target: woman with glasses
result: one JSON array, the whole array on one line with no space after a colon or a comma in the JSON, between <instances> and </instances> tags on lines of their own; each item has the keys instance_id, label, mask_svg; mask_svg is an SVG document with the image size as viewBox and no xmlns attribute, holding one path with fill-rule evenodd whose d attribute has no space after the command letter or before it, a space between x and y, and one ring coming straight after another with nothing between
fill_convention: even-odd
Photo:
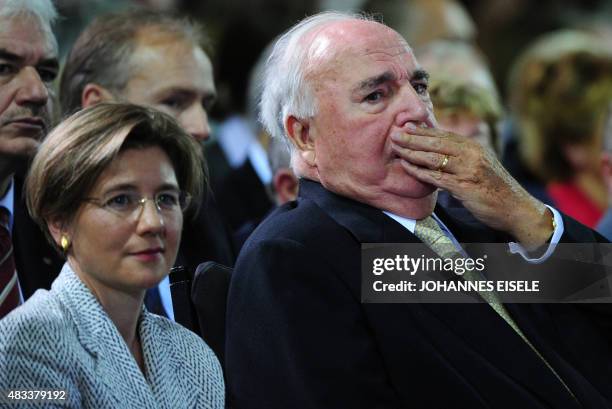
<instances>
[{"instance_id":1,"label":"woman with glasses","mask_svg":"<svg viewBox=\"0 0 612 409\"><path fill-rule=\"evenodd\" d=\"M26 194L29 211L67 261L50 291L40 290L0 322L0 404L20 402L26 406L45 403L44 407L129 408L222 408L224 404L224 385L220 365L214 354L199 337L177 324L148 312L143 305L144 292L166 277L176 258L185 211L198 202L204 181L201 147L168 116L148 108L125 104L101 104L77 113L63 122L48 135L34 159L27 180Z\"/></svg>"}]
</instances>

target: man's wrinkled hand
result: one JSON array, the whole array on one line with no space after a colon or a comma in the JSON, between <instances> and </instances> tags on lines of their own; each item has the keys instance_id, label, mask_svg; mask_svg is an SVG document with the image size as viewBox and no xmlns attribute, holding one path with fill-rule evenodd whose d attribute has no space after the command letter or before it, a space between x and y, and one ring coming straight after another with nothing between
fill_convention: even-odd
<instances>
[{"instance_id":1,"label":"man's wrinkled hand","mask_svg":"<svg viewBox=\"0 0 612 409\"><path fill-rule=\"evenodd\" d=\"M410 126L407 133L398 132L392 135L393 147L407 173L424 182L429 183L447 191L458 200L479 220L490 227L510 234L526 247L536 247L545 243L553 233L551 212L540 202L527 193L509 174L503 167L492 152L473 139L437 129Z\"/></svg>"}]
</instances>

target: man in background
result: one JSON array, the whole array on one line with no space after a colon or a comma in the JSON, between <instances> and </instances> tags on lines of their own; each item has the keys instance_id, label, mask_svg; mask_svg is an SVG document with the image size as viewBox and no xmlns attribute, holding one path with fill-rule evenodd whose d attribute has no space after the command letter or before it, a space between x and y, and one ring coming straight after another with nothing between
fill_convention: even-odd
<instances>
[{"instance_id":1,"label":"man in background","mask_svg":"<svg viewBox=\"0 0 612 409\"><path fill-rule=\"evenodd\" d=\"M37 225L30 219L21 193L28 161L51 126L51 107L54 96L51 85L58 72L57 43L51 29L52 24L58 14L50 0L0 0L0 225L0 319L19 304L20 300L27 299L37 288L48 288L64 263L54 249L50 247Z\"/></svg>"}]
</instances>

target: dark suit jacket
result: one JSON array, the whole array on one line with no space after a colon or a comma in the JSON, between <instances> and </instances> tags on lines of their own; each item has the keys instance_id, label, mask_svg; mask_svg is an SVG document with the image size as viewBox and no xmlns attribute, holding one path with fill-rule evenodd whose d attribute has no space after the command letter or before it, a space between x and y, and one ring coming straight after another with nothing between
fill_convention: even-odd
<instances>
[{"instance_id":1,"label":"dark suit jacket","mask_svg":"<svg viewBox=\"0 0 612 409\"><path fill-rule=\"evenodd\" d=\"M58 275L64 262L62 258L46 240L42 232L29 216L22 194L23 178L15 176L15 197L13 238L16 266L18 272L19 282L25 298L29 298L39 288L50 289L51 284ZM194 219L185 218L180 248L175 265L181 265L186 267L188 274L191 278L198 264L207 261L214 261L229 266L233 266L235 259L235 248L227 227L224 223L213 202L209 200L204 203ZM176 321L181 321L179 316Z\"/></svg>"},{"instance_id":2,"label":"dark suit jacket","mask_svg":"<svg viewBox=\"0 0 612 409\"><path fill-rule=\"evenodd\" d=\"M612 356L610 327L605 328L591 311L586 312L572 305L508 304L507 308L521 329L572 390L573 397L532 349L486 304L361 304L360 243L417 243L417 238L379 210L331 193L313 181L301 180L299 200L278 209L259 226L244 246L233 273L228 300L226 351L226 373L230 400L236 408L352 408L607 408L612 400ZM508 237L487 228L464 225L437 207L436 212L460 242L504 242ZM599 240L592 232L566 217L564 240L580 242ZM603 309L601 322L610 322L609 311Z\"/></svg>"},{"instance_id":3,"label":"dark suit jacket","mask_svg":"<svg viewBox=\"0 0 612 409\"><path fill-rule=\"evenodd\" d=\"M250 223L258 224L272 208L274 205L267 192L265 187L259 178L252 165L250 160L247 159L244 164L237 168L230 171L215 189L215 198L219 204L219 208L223 216L228 222L233 231L235 231L242 227L245 223Z\"/></svg>"},{"instance_id":4,"label":"dark suit jacket","mask_svg":"<svg viewBox=\"0 0 612 409\"><path fill-rule=\"evenodd\" d=\"M52 283L59 274L65 261L49 243L39 227L29 216L23 195L23 177L16 175L14 179L15 188L14 197L14 219L12 235L16 267L20 286L23 293L24 299L28 299L36 290L40 288L49 290Z\"/></svg>"}]
</instances>

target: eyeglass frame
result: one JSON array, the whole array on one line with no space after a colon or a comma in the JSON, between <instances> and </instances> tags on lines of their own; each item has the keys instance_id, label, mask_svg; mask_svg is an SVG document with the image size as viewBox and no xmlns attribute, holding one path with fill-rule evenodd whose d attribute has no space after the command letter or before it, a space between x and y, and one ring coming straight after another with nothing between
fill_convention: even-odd
<instances>
[{"instance_id":1,"label":"eyeglass frame","mask_svg":"<svg viewBox=\"0 0 612 409\"><path fill-rule=\"evenodd\" d=\"M107 199L91 197L86 197L80 200L91 203L108 212L117 216L127 219L133 218L134 220L138 220L142 215L146 202L150 200L153 201L155 208L160 215L166 215L170 211L175 211L171 209L164 209L159 203L159 196L163 194L168 194L168 190L157 193L154 198L146 197L136 193L120 193L122 194L139 198L135 201L136 207L129 212L124 213L120 210L114 209L109 205L110 201L121 195L114 196ZM189 193L181 190L177 190L179 198L178 199L178 208L181 214L185 212L189 207L191 203L192 197ZM137 207L140 210L136 213Z\"/></svg>"}]
</instances>

